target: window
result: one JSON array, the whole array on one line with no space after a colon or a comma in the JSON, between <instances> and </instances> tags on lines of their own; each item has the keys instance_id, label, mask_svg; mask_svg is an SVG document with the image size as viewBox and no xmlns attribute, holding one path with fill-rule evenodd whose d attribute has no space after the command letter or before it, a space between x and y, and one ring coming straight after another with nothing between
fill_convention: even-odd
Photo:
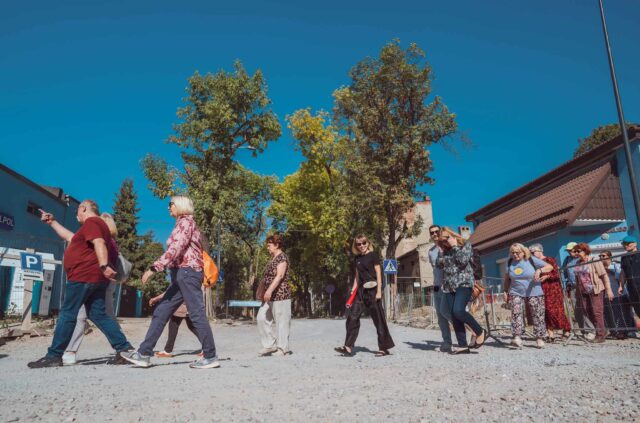
<instances>
[{"instance_id":1,"label":"window","mask_svg":"<svg viewBox=\"0 0 640 423\"><path fill-rule=\"evenodd\" d=\"M41 214L39 210L39 209L43 208L41 206L29 201L27 207L27 213L31 214L39 218L40 218Z\"/></svg>"}]
</instances>

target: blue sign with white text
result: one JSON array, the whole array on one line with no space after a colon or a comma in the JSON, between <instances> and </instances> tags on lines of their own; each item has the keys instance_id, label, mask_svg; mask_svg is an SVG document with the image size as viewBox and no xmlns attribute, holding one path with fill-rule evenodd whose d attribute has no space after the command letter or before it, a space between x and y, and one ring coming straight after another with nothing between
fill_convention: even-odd
<instances>
[{"instance_id":1,"label":"blue sign with white text","mask_svg":"<svg viewBox=\"0 0 640 423\"><path fill-rule=\"evenodd\" d=\"M13 216L0 212L0 229L3 229L9 231L14 229L15 225L15 221Z\"/></svg>"},{"instance_id":2,"label":"blue sign with white text","mask_svg":"<svg viewBox=\"0 0 640 423\"><path fill-rule=\"evenodd\" d=\"M23 252L20 253L21 261L21 265L22 269L27 271L42 272L43 270L43 265L42 256L35 254Z\"/></svg>"},{"instance_id":3,"label":"blue sign with white text","mask_svg":"<svg viewBox=\"0 0 640 423\"><path fill-rule=\"evenodd\" d=\"M397 268L398 268L397 264L397 260L393 259L385 259L383 263L383 270L385 274L397 274Z\"/></svg>"}]
</instances>

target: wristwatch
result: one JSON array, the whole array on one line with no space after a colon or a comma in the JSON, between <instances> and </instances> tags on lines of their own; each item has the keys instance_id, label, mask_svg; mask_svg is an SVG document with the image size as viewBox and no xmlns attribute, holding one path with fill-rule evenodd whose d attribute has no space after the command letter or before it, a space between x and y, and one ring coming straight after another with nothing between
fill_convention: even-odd
<instances>
[{"instance_id":1,"label":"wristwatch","mask_svg":"<svg viewBox=\"0 0 640 423\"><path fill-rule=\"evenodd\" d=\"M105 272L104 271L110 266L107 264L103 265L100 266L101 271Z\"/></svg>"}]
</instances>

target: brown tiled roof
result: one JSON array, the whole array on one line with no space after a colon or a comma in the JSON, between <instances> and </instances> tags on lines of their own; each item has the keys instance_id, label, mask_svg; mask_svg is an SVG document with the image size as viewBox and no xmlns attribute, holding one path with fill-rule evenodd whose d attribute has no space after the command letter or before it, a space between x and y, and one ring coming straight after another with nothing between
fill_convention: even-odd
<instances>
[{"instance_id":1,"label":"brown tiled roof","mask_svg":"<svg viewBox=\"0 0 640 423\"><path fill-rule=\"evenodd\" d=\"M501 248L512 242L524 242L572 224L577 218L584 219L624 220L624 212L615 163L615 152L622 144L620 136L575 159L568 162L467 216L466 221L476 222L476 229L469 240L481 251L486 252ZM630 127L629 132L630 140L640 138L640 127Z\"/></svg>"},{"instance_id":2,"label":"brown tiled roof","mask_svg":"<svg viewBox=\"0 0 640 423\"><path fill-rule=\"evenodd\" d=\"M588 202L595 190L611 174L611 163L607 162L599 166L554 187L519 205L480 223L470 239L471 243L477 248L482 251L490 250L494 247L498 248L505 244L516 240L523 241L530 239L532 235L542 230L547 230L566 226Z\"/></svg>"}]
</instances>

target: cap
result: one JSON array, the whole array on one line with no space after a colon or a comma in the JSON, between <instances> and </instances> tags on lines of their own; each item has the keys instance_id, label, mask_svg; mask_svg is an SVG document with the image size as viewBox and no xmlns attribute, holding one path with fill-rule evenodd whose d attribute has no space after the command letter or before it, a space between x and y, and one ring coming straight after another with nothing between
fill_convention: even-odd
<instances>
[{"instance_id":1,"label":"cap","mask_svg":"<svg viewBox=\"0 0 640 423\"><path fill-rule=\"evenodd\" d=\"M626 244L637 243L637 239L635 237L631 236L627 236L623 238L621 242L623 243L621 244Z\"/></svg>"},{"instance_id":2,"label":"cap","mask_svg":"<svg viewBox=\"0 0 640 423\"><path fill-rule=\"evenodd\" d=\"M569 251L573 250L573 248L578 244L575 242L569 242L566 246L566 250Z\"/></svg>"}]
</instances>

